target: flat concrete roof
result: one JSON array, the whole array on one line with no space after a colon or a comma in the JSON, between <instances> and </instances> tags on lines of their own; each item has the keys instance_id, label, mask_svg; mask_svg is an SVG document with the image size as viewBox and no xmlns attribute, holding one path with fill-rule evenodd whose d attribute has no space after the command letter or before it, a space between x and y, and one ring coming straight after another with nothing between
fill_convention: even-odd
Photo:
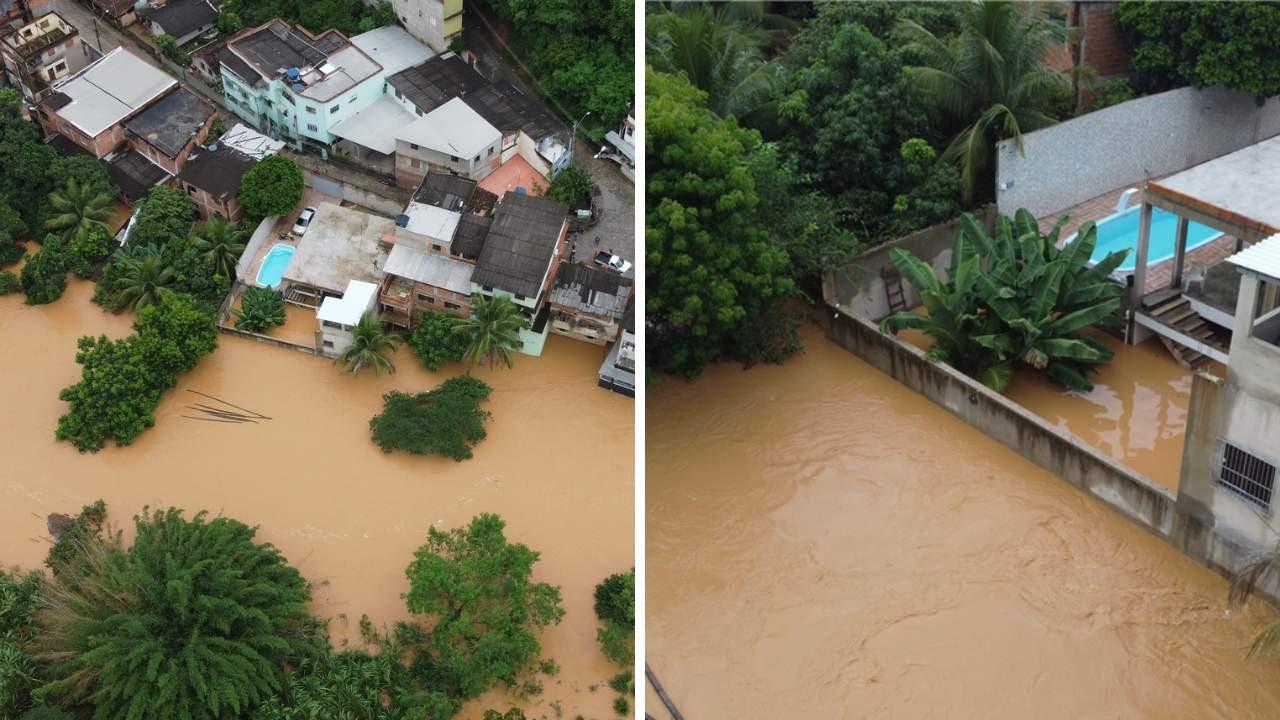
<instances>
[{"instance_id":1,"label":"flat concrete roof","mask_svg":"<svg viewBox=\"0 0 1280 720\"><path fill-rule=\"evenodd\" d=\"M317 320L333 322L346 326L353 326L358 324L365 311L369 309L378 291L378 285L353 279L348 284L341 298L326 297L317 311Z\"/></svg>"},{"instance_id":2,"label":"flat concrete roof","mask_svg":"<svg viewBox=\"0 0 1280 720\"><path fill-rule=\"evenodd\" d=\"M175 79L124 47L119 47L88 66L79 73L55 85L57 92L69 98L70 102L57 109L58 115L91 137L95 137L128 117L178 84Z\"/></svg>"},{"instance_id":3,"label":"flat concrete roof","mask_svg":"<svg viewBox=\"0 0 1280 720\"><path fill-rule=\"evenodd\" d=\"M1261 275L1275 282L1280 282L1280 234L1275 234L1227 258L1226 262L1230 263L1241 270Z\"/></svg>"},{"instance_id":4,"label":"flat concrete roof","mask_svg":"<svg viewBox=\"0 0 1280 720\"><path fill-rule=\"evenodd\" d=\"M455 97L401 130L397 136L398 140L422 146L444 154L469 160L500 140L501 133L461 99Z\"/></svg>"},{"instance_id":5,"label":"flat concrete roof","mask_svg":"<svg viewBox=\"0 0 1280 720\"><path fill-rule=\"evenodd\" d=\"M1280 135L1177 173L1157 181L1147 181L1144 198L1152 204L1175 212L1186 209L1191 219L1208 224L1236 237L1249 240L1280 233L1280 177Z\"/></svg>"},{"instance_id":6,"label":"flat concrete roof","mask_svg":"<svg viewBox=\"0 0 1280 720\"><path fill-rule=\"evenodd\" d=\"M452 212L443 208L411 200L405 211L408 218L406 230L445 244L451 243L461 218L461 214L457 212Z\"/></svg>"},{"instance_id":7,"label":"flat concrete roof","mask_svg":"<svg viewBox=\"0 0 1280 720\"><path fill-rule=\"evenodd\" d=\"M394 24L385 26L351 37L350 42L360 49L382 67L386 75L390 75L422 63L434 56L434 51L424 44L420 42L398 25Z\"/></svg>"},{"instance_id":8,"label":"flat concrete roof","mask_svg":"<svg viewBox=\"0 0 1280 720\"><path fill-rule=\"evenodd\" d=\"M330 129L332 134L361 146L386 155L394 154L397 134L405 127L417 120L416 116L408 111L398 102L389 96L381 95L376 101Z\"/></svg>"},{"instance_id":9,"label":"flat concrete roof","mask_svg":"<svg viewBox=\"0 0 1280 720\"><path fill-rule=\"evenodd\" d=\"M378 243L383 235L394 231L394 220L325 202L321 202L303 238L299 240L294 256L282 276L285 281L307 285L337 294L343 292L352 279L377 284L382 276L387 254Z\"/></svg>"}]
</instances>

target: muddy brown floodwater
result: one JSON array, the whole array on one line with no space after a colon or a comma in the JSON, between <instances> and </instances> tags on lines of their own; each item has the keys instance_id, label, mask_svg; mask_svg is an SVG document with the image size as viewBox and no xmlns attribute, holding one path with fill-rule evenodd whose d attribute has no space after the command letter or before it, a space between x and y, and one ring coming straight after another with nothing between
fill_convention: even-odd
<instances>
[{"instance_id":1,"label":"muddy brown floodwater","mask_svg":"<svg viewBox=\"0 0 1280 720\"><path fill-rule=\"evenodd\" d=\"M1254 633L1277 614L1259 602L1228 613L1225 581L1067 485L810 331L805 334L806 353L781 367L714 367L692 384L672 380L650 388L647 412L647 659L680 709L688 718L1262 718L1280 714L1280 663L1244 658Z\"/></svg>"},{"instance_id":2,"label":"muddy brown floodwater","mask_svg":"<svg viewBox=\"0 0 1280 720\"><path fill-rule=\"evenodd\" d=\"M545 694L522 704L531 717L557 718L556 701L567 716L613 717L611 691L589 689L618 672L597 649L592 594L596 582L633 565L633 400L596 388L595 377L604 353L599 348L559 337L551 338L541 359L519 357L515 369L476 373L494 387L488 435L469 462L382 453L369 440L368 424L387 390L421 391L435 386L448 375L427 373L405 347L394 357L399 371L390 377L345 377L327 360L223 335L217 350L169 391L157 413L157 424L133 445L84 456L52 437L57 418L66 409L57 392L80 377L74 359L76 338L84 334L128 335L130 318L106 314L90 303L92 285L75 280L63 298L49 306L26 307L18 295L0 298L0 406L4 409L0 452L0 565L39 566L48 548L45 516L52 512L72 512L101 497L109 503L113 524L131 527L131 516L147 504L221 513L260 527L259 538L274 543L316 586L316 612L336 618L330 625L337 640L358 638L357 620L365 612L378 624L404 618L405 569L430 526L459 527L481 512L498 512L507 522L508 537L543 553L534 578L561 586L567 617L543 633L544 654L561 664L559 675L544 679ZM187 390L197 390L271 417L260 424L222 424L182 418L197 397ZM494 692L463 710L462 718L479 718L485 708L513 704L505 694Z\"/></svg>"}]
</instances>

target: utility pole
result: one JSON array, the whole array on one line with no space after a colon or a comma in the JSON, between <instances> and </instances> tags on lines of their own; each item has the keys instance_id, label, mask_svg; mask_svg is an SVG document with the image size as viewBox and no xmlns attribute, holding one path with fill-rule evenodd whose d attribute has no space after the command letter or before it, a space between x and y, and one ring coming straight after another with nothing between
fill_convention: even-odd
<instances>
[{"instance_id":1,"label":"utility pole","mask_svg":"<svg viewBox=\"0 0 1280 720\"><path fill-rule=\"evenodd\" d=\"M569 164L573 164L573 149L576 138L577 128L581 121L590 115L592 111L588 111L581 116L581 117L574 121L572 128L568 150L569 156Z\"/></svg>"},{"instance_id":2,"label":"utility pole","mask_svg":"<svg viewBox=\"0 0 1280 720\"><path fill-rule=\"evenodd\" d=\"M92 15L91 18L94 30L96 43L96 49L100 57L106 53L103 52L98 21L98 20L96 15Z\"/></svg>"}]
</instances>

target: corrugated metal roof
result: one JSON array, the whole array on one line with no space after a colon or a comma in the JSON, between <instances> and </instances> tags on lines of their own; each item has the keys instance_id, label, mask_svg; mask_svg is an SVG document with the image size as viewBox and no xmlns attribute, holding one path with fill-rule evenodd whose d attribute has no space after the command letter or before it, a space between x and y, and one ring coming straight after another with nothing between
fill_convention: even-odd
<instances>
[{"instance_id":1,"label":"corrugated metal roof","mask_svg":"<svg viewBox=\"0 0 1280 720\"><path fill-rule=\"evenodd\" d=\"M416 120L415 116L407 111L395 100L386 96L379 96L376 101L330 129L333 135L386 155L394 154L397 133L403 128Z\"/></svg>"},{"instance_id":2,"label":"corrugated metal roof","mask_svg":"<svg viewBox=\"0 0 1280 720\"><path fill-rule=\"evenodd\" d=\"M1227 258L1227 262L1231 263L1244 271L1251 272L1280 281L1280 233L1269 237Z\"/></svg>"},{"instance_id":3,"label":"corrugated metal roof","mask_svg":"<svg viewBox=\"0 0 1280 720\"><path fill-rule=\"evenodd\" d=\"M376 62L381 65L386 75L391 75L426 61L435 54L431 49L414 38L400 26L394 24L377 28L350 38L351 43L363 51Z\"/></svg>"},{"instance_id":4,"label":"corrugated metal roof","mask_svg":"<svg viewBox=\"0 0 1280 720\"><path fill-rule=\"evenodd\" d=\"M411 279L425 284L459 293L466 294L470 292L470 285L475 266L437 253L429 253L398 242L392 249L384 267L385 273Z\"/></svg>"},{"instance_id":5,"label":"corrugated metal roof","mask_svg":"<svg viewBox=\"0 0 1280 720\"><path fill-rule=\"evenodd\" d=\"M480 154L484 149L501 141L501 133L459 98L454 98L430 113L401 129L396 136L397 140L419 145L450 156L468 159Z\"/></svg>"},{"instance_id":6,"label":"corrugated metal roof","mask_svg":"<svg viewBox=\"0 0 1280 720\"><path fill-rule=\"evenodd\" d=\"M326 297L317 312L317 319L321 321L328 321L347 326L357 325L365 311L369 309L378 291L378 286L372 283L355 280L350 280L342 298Z\"/></svg>"},{"instance_id":7,"label":"corrugated metal roof","mask_svg":"<svg viewBox=\"0 0 1280 720\"><path fill-rule=\"evenodd\" d=\"M59 94L71 100L57 108L58 115L91 137L94 137L118 123L177 85L176 80L127 49L120 46L75 75L55 86Z\"/></svg>"},{"instance_id":8,"label":"corrugated metal roof","mask_svg":"<svg viewBox=\"0 0 1280 720\"><path fill-rule=\"evenodd\" d=\"M508 192L499 204L479 258L473 282L482 286L498 288L519 295L538 297L541 283L555 254L568 209L565 205L538 197Z\"/></svg>"}]
</instances>

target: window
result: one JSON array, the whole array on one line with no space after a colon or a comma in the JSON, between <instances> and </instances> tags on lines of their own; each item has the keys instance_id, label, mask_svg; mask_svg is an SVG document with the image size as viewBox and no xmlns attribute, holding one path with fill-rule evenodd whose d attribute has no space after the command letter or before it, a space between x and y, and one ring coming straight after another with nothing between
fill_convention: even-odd
<instances>
[{"instance_id":1,"label":"window","mask_svg":"<svg viewBox=\"0 0 1280 720\"><path fill-rule=\"evenodd\" d=\"M307 127L309 131L314 132L318 132L318 127L314 124L307 124Z\"/></svg>"},{"instance_id":2,"label":"window","mask_svg":"<svg viewBox=\"0 0 1280 720\"><path fill-rule=\"evenodd\" d=\"M403 99L403 93L398 89L396 89L395 94L396 98L399 99Z\"/></svg>"},{"instance_id":3,"label":"window","mask_svg":"<svg viewBox=\"0 0 1280 720\"><path fill-rule=\"evenodd\" d=\"M459 158L455 156L450 156L450 160L453 162L458 162L459 160Z\"/></svg>"},{"instance_id":4,"label":"window","mask_svg":"<svg viewBox=\"0 0 1280 720\"><path fill-rule=\"evenodd\" d=\"M410 166L415 169L419 169L421 165L420 161L417 159L410 159Z\"/></svg>"},{"instance_id":5,"label":"window","mask_svg":"<svg viewBox=\"0 0 1280 720\"><path fill-rule=\"evenodd\" d=\"M442 251L442 246L438 244L432 244L431 247L433 251L440 252Z\"/></svg>"},{"instance_id":6,"label":"window","mask_svg":"<svg viewBox=\"0 0 1280 720\"><path fill-rule=\"evenodd\" d=\"M476 155L473 160L473 162L475 161L479 161L481 156L480 155Z\"/></svg>"},{"instance_id":7,"label":"window","mask_svg":"<svg viewBox=\"0 0 1280 720\"><path fill-rule=\"evenodd\" d=\"M349 103L347 104L351 104L356 102L357 98L356 96L352 96L347 102Z\"/></svg>"},{"instance_id":8,"label":"window","mask_svg":"<svg viewBox=\"0 0 1280 720\"><path fill-rule=\"evenodd\" d=\"M419 117L424 116L424 111L420 108L415 108L416 112Z\"/></svg>"},{"instance_id":9,"label":"window","mask_svg":"<svg viewBox=\"0 0 1280 720\"><path fill-rule=\"evenodd\" d=\"M334 344L333 342L328 340L324 340L322 345L326 348L332 349L334 348Z\"/></svg>"},{"instance_id":10,"label":"window","mask_svg":"<svg viewBox=\"0 0 1280 720\"><path fill-rule=\"evenodd\" d=\"M317 112L315 108L311 106L305 106L305 111L310 114L316 114Z\"/></svg>"},{"instance_id":11,"label":"window","mask_svg":"<svg viewBox=\"0 0 1280 720\"><path fill-rule=\"evenodd\" d=\"M488 147L487 155L491 157L494 153L494 149L495 148L491 147L489 149Z\"/></svg>"},{"instance_id":12,"label":"window","mask_svg":"<svg viewBox=\"0 0 1280 720\"><path fill-rule=\"evenodd\" d=\"M1234 445L1224 442L1218 481L1222 486L1265 508L1270 507L1274 486L1276 466Z\"/></svg>"},{"instance_id":13,"label":"window","mask_svg":"<svg viewBox=\"0 0 1280 720\"><path fill-rule=\"evenodd\" d=\"M282 93L283 100L291 105L294 105L294 100L292 96L287 92Z\"/></svg>"},{"instance_id":14,"label":"window","mask_svg":"<svg viewBox=\"0 0 1280 720\"><path fill-rule=\"evenodd\" d=\"M419 145L418 144L410 143L410 147L414 150L418 150L419 149Z\"/></svg>"},{"instance_id":15,"label":"window","mask_svg":"<svg viewBox=\"0 0 1280 720\"><path fill-rule=\"evenodd\" d=\"M341 105L339 104L340 105L335 105L330 108L329 110L331 114L333 114L337 113L340 109Z\"/></svg>"},{"instance_id":16,"label":"window","mask_svg":"<svg viewBox=\"0 0 1280 720\"><path fill-rule=\"evenodd\" d=\"M324 320L326 321L322 321L322 325L327 328L342 329L343 327L341 324L331 321Z\"/></svg>"},{"instance_id":17,"label":"window","mask_svg":"<svg viewBox=\"0 0 1280 720\"><path fill-rule=\"evenodd\" d=\"M422 293L418 293L417 297L419 301L430 304L435 304L435 298Z\"/></svg>"},{"instance_id":18,"label":"window","mask_svg":"<svg viewBox=\"0 0 1280 720\"><path fill-rule=\"evenodd\" d=\"M54 70L57 72L61 72L66 69L66 65L65 61L62 61L55 65Z\"/></svg>"},{"instance_id":19,"label":"window","mask_svg":"<svg viewBox=\"0 0 1280 720\"><path fill-rule=\"evenodd\" d=\"M523 295L519 294L515 294L514 297L517 300L524 300L527 298Z\"/></svg>"},{"instance_id":20,"label":"window","mask_svg":"<svg viewBox=\"0 0 1280 720\"><path fill-rule=\"evenodd\" d=\"M449 302L445 302L444 305L447 309L456 310L460 310L461 306L457 304Z\"/></svg>"},{"instance_id":21,"label":"window","mask_svg":"<svg viewBox=\"0 0 1280 720\"><path fill-rule=\"evenodd\" d=\"M196 191L196 187L189 184L186 187L188 194L194 195Z\"/></svg>"},{"instance_id":22,"label":"window","mask_svg":"<svg viewBox=\"0 0 1280 720\"><path fill-rule=\"evenodd\" d=\"M491 292L493 291L493 287L489 286L482 286L483 290L486 292Z\"/></svg>"}]
</instances>

